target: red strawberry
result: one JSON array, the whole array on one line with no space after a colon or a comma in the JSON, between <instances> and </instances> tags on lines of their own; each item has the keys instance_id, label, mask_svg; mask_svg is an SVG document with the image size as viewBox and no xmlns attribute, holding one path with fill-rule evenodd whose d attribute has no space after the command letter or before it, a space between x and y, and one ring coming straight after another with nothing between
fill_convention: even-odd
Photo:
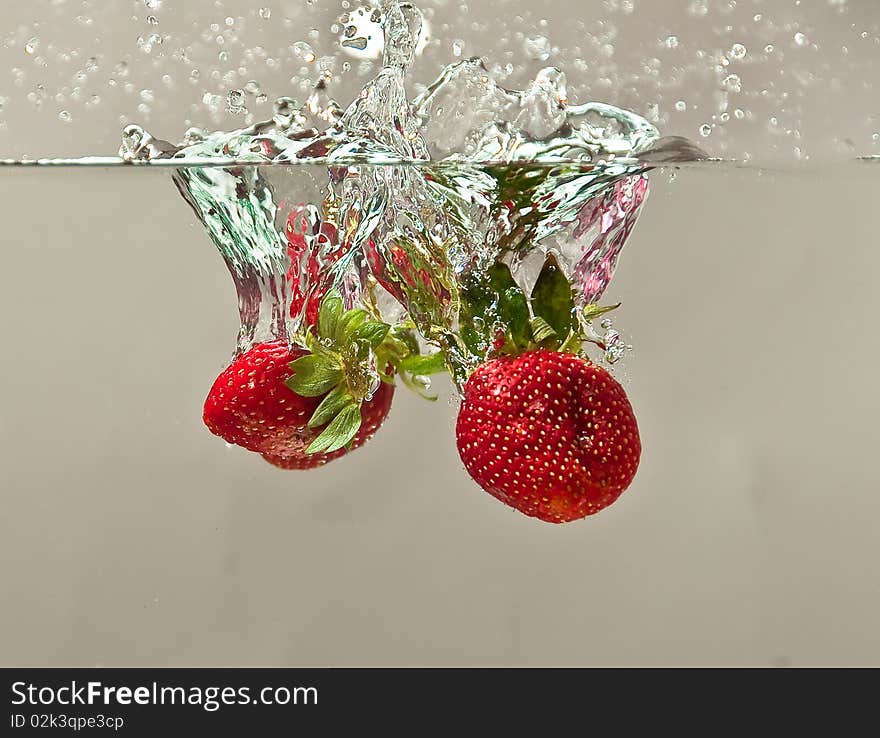
<instances>
[{"instance_id":1,"label":"red strawberry","mask_svg":"<svg viewBox=\"0 0 880 738\"><path fill-rule=\"evenodd\" d=\"M304 427L300 436L288 438L286 444L279 444L275 451L263 453L264 460L280 468L302 470L319 467L347 453L346 448L330 453L307 454L306 449L321 432L321 428L313 430ZM372 438L383 423L389 412L394 392L394 386L382 382L370 401L364 401L361 409L362 415L362 423L348 450L353 450L360 447Z\"/></svg>"},{"instance_id":2,"label":"red strawberry","mask_svg":"<svg viewBox=\"0 0 880 738\"><path fill-rule=\"evenodd\" d=\"M321 398L306 398L293 393L283 382L292 374L288 364L308 353L301 349L290 350L286 341L277 340L256 345L238 357L218 376L210 390L204 406L203 419L208 429L228 442L260 453L273 443L284 439L293 429L305 427L317 406Z\"/></svg>"},{"instance_id":3,"label":"red strawberry","mask_svg":"<svg viewBox=\"0 0 880 738\"><path fill-rule=\"evenodd\" d=\"M308 423L323 397L302 397L284 384L291 376L290 362L309 354L303 349L290 350L286 341L274 341L256 345L233 361L216 379L205 401L203 419L210 431L229 442L268 456L267 460L285 468L311 468L322 465L346 453L346 449L327 454L306 454L305 450L322 431L321 427L310 429ZM369 440L381 424L388 412L394 388L383 383L370 401L362 403L363 420L351 448L359 446Z\"/></svg>"},{"instance_id":4,"label":"red strawberry","mask_svg":"<svg viewBox=\"0 0 880 738\"><path fill-rule=\"evenodd\" d=\"M639 463L641 448L636 419L625 392L606 370L571 353L537 350L514 357L500 357L481 365L467 381L456 427L458 450L468 472L484 490L525 514L552 523L568 522L596 513L614 502L633 480Z\"/></svg>"}]
</instances>

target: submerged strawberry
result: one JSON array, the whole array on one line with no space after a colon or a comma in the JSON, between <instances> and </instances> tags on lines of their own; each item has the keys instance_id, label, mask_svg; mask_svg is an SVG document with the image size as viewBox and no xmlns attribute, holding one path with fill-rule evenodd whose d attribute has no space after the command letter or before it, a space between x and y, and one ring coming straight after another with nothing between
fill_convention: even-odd
<instances>
[{"instance_id":1,"label":"submerged strawberry","mask_svg":"<svg viewBox=\"0 0 880 738\"><path fill-rule=\"evenodd\" d=\"M359 429L347 448L343 448L331 453L307 453L308 448L320 434L321 429L302 428L296 437L288 437L284 443L277 444L275 448L262 454L264 459L277 467L290 470L301 470L319 467L363 445L373 437L383 423L389 412L394 393L394 386L382 382L370 400L364 402L361 408L362 420Z\"/></svg>"},{"instance_id":2,"label":"submerged strawberry","mask_svg":"<svg viewBox=\"0 0 880 738\"><path fill-rule=\"evenodd\" d=\"M591 515L611 504L633 482L641 451L637 422L624 390L606 370L575 353L586 339L595 341L588 323L611 309L592 305L576 310L570 284L553 256L548 257L528 299L515 283L507 267L500 262L471 278L462 294L461 335L477 366L463 384L463 400L456 425L457 447L468 473L484 490L523 513L549 522L564 523Z\"/></svg>"},{"instance_id":3,"label":"submerged strawberry","mask_svg":"<svg viewBox=\"0 0 880 738\"><path fill-rule=\"evenodd\" d=\"M641 449L636 417L623 389L606 370L575 354L537 349L514 357L499 357L480 366L467 381L456 427L458 450L469 474L487 492L523 513L553 523L567 522L591 515L610 505L630 485L637 471Z\"/></svg>"},{"instance_id":4,"label":"submerged strawberry","mask_svg":"<svg viewBox=\"0 0 880 738\"><path fill-rule=\"evenodd\" d=\"M210 390L204 405L203 420L210 431L228 442L256 452L264 452L291 434L294 429L305 427L320 402L318 398L303 397L291 391L284 383L291 376L290 363L308 353L300 349L290 349L286 341L279 340L256 345L238 357L218 376Z\"/></svg>"},{"instance_id":5,"label":"submerged strawberry","mask_svg":"<svg viewBox=\"0 0 880 738\"><path fill-rule=\"evenodd\" d=\"M338 294L333 293L323 300L314 330L305 338L310 350L289 348L287 342L279 340L256 345L238 357L218 376L205 401L203 419L209 430L227 441L263 455L267 461L283 468L302 469L320 466L361 445L371 438L387 416L393 395L392 378L383 372L384 381L378 383L371 366L371 356L389 333L389 325L368 320L365 310L344 311Z\"/></svg>"}]
</instances>

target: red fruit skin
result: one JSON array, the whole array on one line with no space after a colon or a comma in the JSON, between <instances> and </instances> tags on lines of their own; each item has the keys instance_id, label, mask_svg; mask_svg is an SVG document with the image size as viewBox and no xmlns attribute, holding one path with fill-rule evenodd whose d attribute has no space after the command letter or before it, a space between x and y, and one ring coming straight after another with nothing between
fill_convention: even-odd
<instances>
[{"instance_id":1,"label":"red fruit skin","mask_svg":"<svg viewBox=\"0 0 880 738\"><path fill-rule=\"evenodd\" d=\"M288 364L308 353L304 350L295 348L291 351L286 341L279 340L255 345L237 358L218 376L209 392L204 405L203 420L208 429L228 442L256 452L263 452L298 428L305 427L320 402L320 398L305 398L293 392L284 383L292 374Z\"/></svg>"},{"instance_id":2,"label":"red fruit skin","mask_svg":"<svg viewBox=\"0 0 880 738\"><path fill-rule=\"evenodd\" d=\"M382 382L370 401L366 401L361 405L362 423L349 448L343 448L329 454L307 454L306 449L319 434L323 428L315 429L302 428L300 434L293 434L288 438L273 444L272 448L262 454L266 461L282 469L302 470L320 467L360 447L372 438L381 426L389 413L394 393L394 386Z\"/></svg>"},{"instance_id":3,"label":"red fruit skin","mask_svg":"<svg viewBox=\"0 0 880 738\"><path fill-rule=\"evenodd\" d=\"M636 418L623 388L606 370L573 354L540 350L513 357L501 357L481 365L467 381L456 427L458 451L469 474L485 491L523 513L550 523L565 523L597 513L615 501L631 483L638 469L641 447Z\"/></svg>"},{"instance_id":4,"label":"red fruit skin","mask_svg":"<svg viewBox=\"0 0 880 738\"><path fill-rule=\"evenodd\" d=\"M285 469L306 469L319 467L345 454L344 448L330 454L306 454L306 449L324 428L311 429L306 425L323 398L305 398L293 392L283 383L291 376L290 363L309 352L296 348L290 350L286 341L274 341L256 345L236 359L218 376L209 392L204 406L203 419L208 429L228 442L261 454L271 463ZM389 412L394 390L393 386L382 383L371 400L362 404L362 424L352 444L352 449L363 445L375 434Z\"/></svg>"}]
</instances>

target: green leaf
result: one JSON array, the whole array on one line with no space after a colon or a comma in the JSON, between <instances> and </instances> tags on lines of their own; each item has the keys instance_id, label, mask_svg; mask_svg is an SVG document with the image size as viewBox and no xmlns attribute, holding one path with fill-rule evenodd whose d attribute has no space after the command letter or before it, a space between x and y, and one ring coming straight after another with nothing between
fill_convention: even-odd
<instances>
[{"instance_id":1,"label":"green leaf","mask_svg":"<svg viewBox=\"0 0 880 738\"><path fill-rule=\"evenodd\" d=\"M429 355L412 355L400 361L398 365L400 369L415 375L426 376L446 372L447 368L443 352L439 352Z\"/></svg>"},{"instance_id":2,"label":"green leaf","mask_svg":"<svg viewBox=\"0 0 880 738\"><path fill-rule=\"evenodd\" d=\"M555 332L559 336L567 336L571 330L576 329L577 325L574 313L574 302L570 284L559 265L554 255L549 254L532 291L532 308L536 317L543 318Z\"/></svg>"},{"instance_id":3,"label":"green leaf","mask_svg":"<svg viewBox=\"0 0 880 738\"><path fill-rule=\"evenodd\" d=\"M353 332L352 340L366 342L373 349L377 348L383 341L390 331L390 325L377 321L369 321L364 323Z\"/></svg>"},{"instance_id":4,"label":"green leaf","mask_svg":"<svg viewBox=\"0 0 880 738\"><path fill-rule=\"evenodd\" d=\"M318 332L321 337L327 339L336 339L338 324L343 314L343 304L342 299L338 292L332 291L323 298L319 311L318 322Z\"/></svg>"},{"instance_id":5,"label":"green leaf","mask_svg":"<svg viewBox=\"0 0 880 738\"><path fill-rule=\"evenodd\" d=\"M429 394L430 384L427 380L421 381L416 377L420 377L424 380L424 375L414 375L404 371L399 375L406 386L424 399L434 402L438 399L437 395Z\"/></svg>"},{"instance_id":6,"label":"green leaf","mask_svg":"<svg viewBox=\"0 0 880 738\"><path fill-rule=\"evenodd\" d=\"M367 322L367 312L362 309L354 309L349 311L344 312L338 322L336 330L339 340L343 345L347 344L351 339L353 335L361 326Z\"/></svg>"},{"instance_id":7,"label":"green leaf","mask_svg":"<svg viewBox=\"0 0 880 738\"><path fill-rule=\"evenodd\" d=\"M552 339L558 339L557 333L544 318L539 316L532 319L531 324L533 335L533 341L537 344L541 344Z\"/></svg>"},{"instance_id":8,"label":"green leaf","mask_svg":"<svg viewBox=\"0 0 880 738\"><path fill-rule=\"evenodd\" d=\"M584 307L582 311L582 318L587 321L590 321L602 315L612 311L620 307L621 303L608 306L601 306L597 304L590 304Z\"/></svg>"},{"instance_id":9,"label":"green leaf","mask_svg":"<svg viewBox=\"0 0 880 738\"><path fill-rule=\"evenodd\" d=\"M347 445L356 435L362 421L360 408L360 404L349 404L343 408L306 450L308 454L321 453L331 453Z\"/></svg>"},{"instance_id":10,"label":"green leaf","mask_svg":"<svg viewBox=\"0 0 880 738\"><path fill-rule=\"evenodd\" d=\"M500 323L505 328L506 342L516 348L525 348L531 339L530 316L527 299L513 278L508 266L502 262L495 262L486 272L474 271L466 281L461 293L461 306L459 318L462 339L469 350L478 356L484 355L487 347L494 343L496 326Z\"/></svg>"},{"instance_id":11,"label":"green leaf","mask_svg":"<svg viewBox=\"0 0 880 738\"><path fill-rule=\"evenodd\" d=\"M326 424L332 419L337 416L344 407L350 404L357 404L357 402L350 392L345 384L339 384L325 396L316 409L308 423L308 427L314 429Z\"/></svg>"},{"instance_id":12,"label":"green leaf","mask_svg":"<svg viewBox=\"0 0 880 738\"><path fill-rule=\"evenodd\" d=\"M497 310L498 317L503 324L507 326L507 332L514 345L518 348L526 348L531 338L529 305L525 295L513 278L508 266L502 262L496 262L489 270L490 278L493 288L498 295Z\"/></svg>"},{"instance_id":13,"label":"green leaf","mask_svg":"<svg viewBox=\"0 0 880 738\"><path fill-rule=\"evenodd\" d=\"M324 357L312 354L298 359L289 365L294 374L285 383L291 390L304 397L316 397L324 394L336 386L342 379L342 368L339 364Z\"/></svg>"}]
</instances>

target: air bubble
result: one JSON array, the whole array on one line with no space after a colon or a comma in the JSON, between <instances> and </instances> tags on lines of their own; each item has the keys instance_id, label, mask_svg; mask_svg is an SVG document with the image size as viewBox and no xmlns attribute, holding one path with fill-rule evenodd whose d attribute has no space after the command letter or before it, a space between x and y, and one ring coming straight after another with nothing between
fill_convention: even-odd
<instances>
[{"instance_id":1,"label":"air bubble","mask_svg":"<svg viewBox=\"0 0 880 738\"><path fill-rule=\"evenodd\" d=\"M742 88L741 85L741 80L739 76L735 74L730 74L724 78L722 83L725 88L729 91L734 92L740 92Z\"/></svg>"},{"instance_id":2,"label":"air bubble","mask_svg":"<svg viewBox=\"0 0 880 738\"><path fill-rule=\"evenodd\" d=\"M298 41L293 44L291 48L296 57L307 63L313 63L317 58L315 50L307 42Z\"/></svg>"},{"instance_id":3,"label":"air bubble","mask_svg":"<svg viewBox=\"0 0 880 738\"><path fill-rule=\"evenodd\" d=\"M527 57L533 60L546 61L551 56L551 45L549 40L544 36L532 36L525 39L523 48Z\"/></svg>"},{"instance_id":4,"label":"air bubble","mask_svg":"<svg viewBox=\"0 0 880 738\"><path fill-rule=\"evenodd\" d=\"M245 94L243 90L239 89L233 89L228 92L226 98L226 110L231 114L239 114L245 111Z\"/></svg>"}]
</instances>

